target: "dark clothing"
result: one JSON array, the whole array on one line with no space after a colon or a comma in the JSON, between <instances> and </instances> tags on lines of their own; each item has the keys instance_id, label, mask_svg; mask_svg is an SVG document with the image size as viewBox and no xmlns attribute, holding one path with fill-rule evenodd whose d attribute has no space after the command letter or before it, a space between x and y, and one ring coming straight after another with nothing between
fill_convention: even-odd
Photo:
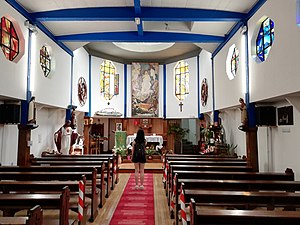
<instances>
[{"instance_id":1,"label":"dark clothing","mask_svg":"<svg viewBox=\"0 0 300 225\"><path fill-rule=\"evenodd\" d=\"M133 155L132 162L137 163L145 163L146 161L146 155L145 146L145 142L139 143L135 141L134 144L134 150Z\"/></svg>"}]
</instances>

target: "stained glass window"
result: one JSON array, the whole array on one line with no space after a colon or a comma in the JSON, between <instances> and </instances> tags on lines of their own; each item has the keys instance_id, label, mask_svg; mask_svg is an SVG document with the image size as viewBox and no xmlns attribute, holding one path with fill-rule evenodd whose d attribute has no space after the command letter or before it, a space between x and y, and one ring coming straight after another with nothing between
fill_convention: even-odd
<instances>
[{"instance_id":1,"label":"stained glass window","mask_svg":"<svg viewBox=\"0 0 300 225\"><path fill-rule=\"evenodd\" d=\"M48 77L51 71L51 59L48 47L44 45L40 50L40 64L43 71L45 77Z\"/></svg>"},{"instance_id":2,"label":"stained glass window","mask_svg":"<svg viewBox=\"0 0 300 225\"><path fill-rule=\"evenodd\" d=\"M239 60L239 53L236 47L233 49L233 53L231 59L231 72L235 77L238 68Z\"/></svg>"},{"instance_id":3,"label":"stained glass window","mask_svg":"<svg viewBox=\"0 0 300 225\"><path fill-rule=\"evenodd\" d=\"M12 61L16 58L19 53L19 39L15 29L12 22L8 19L6 17L2 17L1 20L1 25L0 30L1 34L0 39L1 37L1 47L3 51L5 56L8 60Z\"/></svg>"},{"instance_id":4,"label":"stained glass window","mask_svg":"<svg viewBox=\"0 0 300 225\"><path fill-rule=\"evenodd\" d=\"M258 58L259 58L261 62L264 62L268 56L269 53L272 45L274 41L274 23L270 18L266 18L261 24L258 35L256 41L256 54Z\"/></svg>"},{"instance_id":5,"label":"stained glass window","mask_svg":"<svg viewBox=\"0 0 300 225\"><path fill-rule=\"evenodd\" d=\"M175 95L178 100L182 100L186 97L185 96L189 94L189 65L184 61L179 61L176 65L174 69L175 75Z\"/></svg>"},{"instance_id":6,"label":"stained glass window","mask_svg":"<svg viewBox=\"0 0 300 225\"><path fill-rule=\"evenodd\" d=\"M238 70L239 62L239 53L238 49L234 43L229 49L228 52L226 60L226 73L229 79L230 80L234 79Z\"/></svg>"},{"instance_id":7,"label":"stained glass window","mask_svg":"<svg viewBox=\"0 0 300 225\"><path fill-rule=\"evenodd\" d=\"M100 69L100 93L103 93L106 100L111 100L114 95L118 95L119 93L119 74L116 74L116 69L112 62L108 60L106 60L101 64Z\"/></svg>"}]
</instances>

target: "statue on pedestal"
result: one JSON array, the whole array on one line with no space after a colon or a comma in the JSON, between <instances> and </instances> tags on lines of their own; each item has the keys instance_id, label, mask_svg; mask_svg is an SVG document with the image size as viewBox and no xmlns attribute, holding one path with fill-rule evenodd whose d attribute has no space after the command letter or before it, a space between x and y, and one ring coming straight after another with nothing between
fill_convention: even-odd
<instances>
[{"instance_id":1,"label":"statue on pedestal","mask_svg":"<svg viewBox=\"0 0 300 225\"><path fill-rule=\"evenodd\" d=\"M57 149L60 153L61 154L66 154L64 155L72 154L73 150L73 146L76 142L76 140L78 136L78 134L72 129L70 120L67 120L65 124L54 134L54 138Z\"/></svg>"}]
</instances>

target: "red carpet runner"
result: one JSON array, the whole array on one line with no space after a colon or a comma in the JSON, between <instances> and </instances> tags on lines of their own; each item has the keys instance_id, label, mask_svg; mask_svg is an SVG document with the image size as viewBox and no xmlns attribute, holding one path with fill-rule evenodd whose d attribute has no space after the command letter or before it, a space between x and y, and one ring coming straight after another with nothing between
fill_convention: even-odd
<instances>
[{"instance_id":1,"label":"red carpet runner","mask_svg":"<svg viewBox=\"0 0 300 225\"><path fill-rule=\"evenodd\" d=\"M134 174L131 175L118 205L110 223L110 225L124 225L122 224L131 225L155 225L154 216L154 201L153 178L153 174L147 173L145 176L144 186L144 190L135 190L135 185Z\"/></svg>"}]
</instances>

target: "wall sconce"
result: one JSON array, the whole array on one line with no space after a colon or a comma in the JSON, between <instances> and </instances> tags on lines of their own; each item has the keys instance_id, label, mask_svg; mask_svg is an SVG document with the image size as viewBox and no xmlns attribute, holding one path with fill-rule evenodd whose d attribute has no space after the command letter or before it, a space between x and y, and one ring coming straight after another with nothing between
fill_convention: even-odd
<instances>
[{"instance_id":1,"label":"wall sconce","mask_svg":"<svg viewBox=\"0 0 300 225\"><path fill-rule=\"evenodd\" d=\"M38 33L37 26L33 24L28 20L27 19L24 23L24 26L27 28L35 34L37 34Z\"/></svg>"}]
</instances>

